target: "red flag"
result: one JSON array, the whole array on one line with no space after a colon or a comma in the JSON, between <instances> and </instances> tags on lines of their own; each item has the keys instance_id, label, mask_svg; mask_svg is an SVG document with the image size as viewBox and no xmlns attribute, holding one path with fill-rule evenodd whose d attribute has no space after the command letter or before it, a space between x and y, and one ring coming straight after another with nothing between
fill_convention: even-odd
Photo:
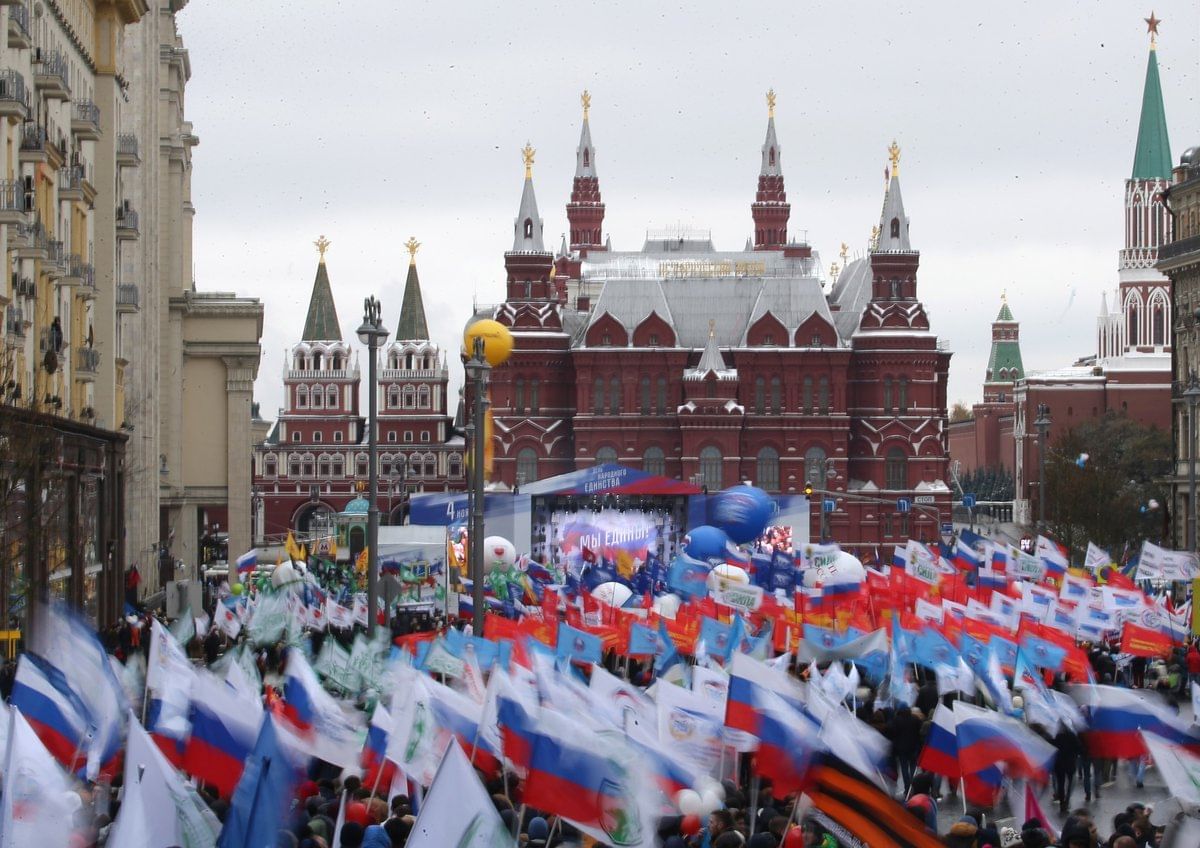
<instances>
[{"instance_id":1,"label":"red flag","mask_svg":"<svg viewBox=\"0 0 1200 848\"><path fill-rule=\"evenodd\" d=\"M1141 627L1128 621L1124 623L1120 649L1122 653L1145 657L1167 656L1171 653L1172 645L1170 638L1161 632Z\"/></svg>"}]
</instances>

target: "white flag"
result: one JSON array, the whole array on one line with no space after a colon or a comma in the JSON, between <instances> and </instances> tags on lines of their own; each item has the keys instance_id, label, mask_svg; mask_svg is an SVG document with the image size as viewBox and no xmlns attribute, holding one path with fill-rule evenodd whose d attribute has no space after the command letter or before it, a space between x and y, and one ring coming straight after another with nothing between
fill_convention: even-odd
<instances>
[{"instance_id":1,"label":"white flag","mask_svg":"<svg viewBox=\"0 0 1200 848\"><path fill-rule=\"evenodd\" d=\"M68 777L18 710L11 708L8 753L4 769L4 789L0 810L0 848L25 848L36 845L53 846L68 845L71 836L74 807L65 800L72 788Z\"/></svg>"},{"instance_id":2,"label":"white flag","mask_svg":"<svg viewBox=\"0 0 1200 848\"><path fill-rule=\"evenodd\" d=\"M1193 807L1200 804L1200 758L1181 747L1171 744L1156 734L1142 731L1142 735L1154 764L1158 769L1170 793L1181 801Z\"/></svg>"},{"instance_id":3,"label":"white flag","mask_svg":"<svg viewBox=\"0 0 1200 848\"><path fill-rule=\"evenodd\" d=\"M443 848L447 846L494 846L511 844L512 837L463 751L455 741L449 745L421 807L419 815L407 842L408 848Z\"/></svg>"},{"instance_id":4,"label":"white flag","mask_svg":"<svg viewBox=\"0 0 1200 848\"><path fill-rule=\"evenodd\" d=\"M1200 563L1195 553L1169 550L1160 547L1147 540L1143 544L1136 576L1137 580L1151 580L1184 581L1191 580L1200 575Z\"/></svg>"},{"instance_id":5,"label":"white flag","mask_svg":"<svg viewBox=\"0 0 1200 848\"><path fill-rule=\"evenodd\" d=\"M167 760L135 718L131 718L125 761L123 801L108 842L126 848L159 848L170 845L186 845L190 848L213 848L220 825L196 793Z\"/></svg>"},{"instance_id":6,"label":"white flag","mask_svg":"<svg viewBox=\"0 0 1200 848\"><path fill-rule=\"evenodd\" d=\"M196 675L194 668L173 636L156 618L152 622L149 666L146 675L146 687L152 700L158 702L159 706L153 728L156 732L180 740L185 739L190 731L189 713L192 682Z\"/></svg>"},{"instance_id":7,"label":"white flag","mask_svg":"<svg viewBox=\"0 0 1200 848\"><path fill-rule=\"evenodd\" d=\"M352 629L354 625L354 616L352 610L339 604L331 598L327 598L326 603L326 617L330 627L341 629Z\"/></svg>"},{"instance_id":8,"label":"white flag","mask_svg":"<svg viewBox=\"0 0 1200 848\"><path fill-rule=\"evenodd\" d=\"M444 741L434 718L430 692L423 676L410 668L397 670L402 680L393 696L390 712L393 718L392 728L388 736L387 758L399 765L407 774L422 785L429 785L434 777Z\"/></svg>"},{"instance_id":9,"label":"white flag","mask_svg":"<svg viewBox=\"0 0 1200 848\"><path fill-rule=\"evenodd\" d=\"M1089 541L1084 563L1084 567L1090 571L1095 572L1100 568L1112 562L1112 560L1108 553L1093 543Z\"/></svg>"},{"instance_id":10,"label":"white flag","mask_svg":"<svg viewBox=\"0 0 1200 848\"><path fill-rule=\"evenodd\" d=\"M242 623L233 609L223 602L218 602L214 614L214 626L231 639L236 639L242 628Z\"/></svg>"}]
</instances>

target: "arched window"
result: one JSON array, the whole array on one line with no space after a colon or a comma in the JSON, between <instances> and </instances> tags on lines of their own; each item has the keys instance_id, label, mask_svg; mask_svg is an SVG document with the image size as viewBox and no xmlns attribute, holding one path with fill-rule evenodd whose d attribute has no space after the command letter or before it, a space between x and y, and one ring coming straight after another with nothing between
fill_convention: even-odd
<instances>
[{"instance_id":1,"label":"arched window","mask_svg":"<svg viewBox=\"0 0 1200 848\"><path fill-rule=\"evenodd\" d=\"M803 378L802 391L802 412L805 414L812 414L813 408L813 379L810 375Z\"/></svg>"},{"instance_id":2,"label":"arched window","mask_svg":"<svg viewBox=\"0 0 1200 848\"><path fill-rule=\"evenodd\" d=\"M765 379L760 376L755 378L754 391L754 409L755 413L760 415L765 413Z\"/></svg>"},{"instance_id":3,"label":"arched window","mask_svg":"<svg viewBox=\"0 0 1200 848\"><path fill-rule=\"evenodd\" d=\"M890 232L891 238L897 239L900 238L900 223L898 218L893 218L890 223Z\"/></svg>"},{"instance_id":4,"label":"arched window","mask_svg":"<svg viewBox=\"0 0 1200 848\"><path fill-rule=\"evenodd\" d=\"M379 475L384 478L390 478L393 473L393 454L384 453L379 456ZM399 459L401 466L403 462L402 455Z\"/></svg>"},{"instance_id":5,"label":"arched window","mask_svg":"<svg viewBox=\"0 0 1200 848\"><path fill-rule=\"evenodd\" d=\"M345 476L345 461L343 456L337 455L332 458L332 467L331 471L334 478L341 478Z\"/></svg>"},{"instance_id":6,"label":"arched window","mask_svg":"<svg viewBox=\"0 0 1200 848\"><path fill-rule=\"evenodd\" d=\"M417 394L417 400L418 408L424 409L428 409L430 405L430 388L426 385L422 385L418 387Z\"/></svg>"},{"instance_id":7,"label":"arched window","mask_svg":"<svg viewBox=\"0 0 1200 848\"><path fill-rule=\"evenodd\" d=\"M275 477L277 472L277 457L273 454L268 454L264 460L264 476L269 477Z\"/></svg>"},{"instance_id":8,"label":"arched window","mask_svg":"<svg viewBox=\"0 0 1200 848\"><path fill-rule=\"evenodd\" d=\"M619 414L621 403L621 394L622 396L620 377L612 377L610 383L609 412L613 415Z\"/></svg>"},{"instance_id":9,"label":"arched window","mask_svg":"<svg viewBox=\"0 0 1200 848\"><path fill-rule=\"evenodd\" d=\"M301 476L301 462L299 456L293 455L289 458L288 471L290 477L297 478Z\"/></svg>"},{"instance_id":10,"label":"arched window","mask_svg":"<svg viewBox=\"0 0 1200 848\"><path fill-rule=\"evenodd\" d=\"M531 219L527 218L524 222L524 238L529 239L533 238L533 223Z\"/></svg>"},{"instance_id":11,"label":"arched window","mask_svg":"<svg viewBox=\"0 0 1200 848\"><path fill-rule=\"evenodd\" d=\"M414 362L414 354L410 351L406 351L404 357L404 370L413 370Z\"/></svg>"},{"instance_id":12,"label":"arched window","mask_svg":"<svg viewBox=\"0 0 1200 848\"><path fill-rule=\"evenodd\" d=\"M355 476L358 478L366 478L369 474L368 458L366 453L360 453L355 455Z\"/></svg>"},{"instance_id":13,"label":"arched window","mask_svg":"<svg viewBox=\"0 0 1200 848\"><path fill-rule=\"evenodd\" d=\"M703 484L709 491L716 492L723 488L723 458L720 450L714 446L707 446L700 451L699 458L700 472Z\"/></svg>"},{"instance_id":14,"label":"arched window","mask_svg":"<svg viewBox=\"0 0 1200 848\"><path fill-rule=\"evenodd\" d=\"M516 478L521 483L526 484L538 481L538 458L537 453L533 448L525 447L518 452L516 462Z\"/></svg>"},{"instance_id":15,"label":"arched window","mask_svg":"<svg viewBox=\"0 0 1200 848\"><path fill-rule=\"evenodd\" d=\"M1165 327L1165 316L1163 308L1160 303L1154 305L1152 315L1152 343L1156 346L1160 346L1164 345Z\"/></svg>"},{"instance_id":16,"label":"arched window","mask_svg":"<svg viewBox=\"0 0 1200 848\"><path fill-rule=\"evenodd\" d=\"M315 462L313 454L305 454L302 458L302 475L305 477L310 477L314 476L315 470Z\"/></svg>"},{"instance_id":17,"label":"arched window","mask_svg":"<svg viewBox=\"0 0 1200 848\"><path fill-rule=\"evenodd\" d=\"M521 415L525 413L525 383L523 379L518 379L514 381L514 397L513 406L516 414Z\"/></svg>"},{"instance_id":18,"label":"arched window","mask_svg":"<svg viewBox=\"0 0 1200 848\"><path fill-rule=\"evenodd\" d=\"M663 450L653 446L646 449L643 458L643 471L650 474L661 476L665 475L665 456Z\"/></svg>"},{"instance_id":19,"label":"arched window","mask_svg":"<svg viewBox=\"0 0 1200 848\"><path fill-rule=\"evenodd\" d=\"M781 378L777 376L772 376L770 384L770 395L771 413L777 415L782 413L782 389Z\"/></svg>"},{"instance_id":20,"label":"arched window","mask_svg":"<svg viewBox=\"0 0 1200 848\"><path fill-rule=\"evenodd\" d=\"M317 409L323 408L324 404L324 393L322 387L318 386L312 386L310 397L311 407Z\"/></svg>"},{"instance_id":21,"label":"arched window","mask_svg":"<svg viewBox=\"0 0 1200 848\"><path fill-rule=\"evenodd\" d=\"M331 456L323 454L319 458L317 464L318 472L318 476L322 479L326 480L330 478L332 470Z\"/></svg>"},{"instance_id":22,"label":"arched window","mask_svg":"<svg viewBox=\"0 0 1200 848\"><path fill-rule=\"evenodd\" d=\"M828 377L824 376L819 378L818 389L818 413L822 415L827 415L830 411L830 383Z\"/></svg>"},{"instance_id":23,"label":"arched window","mask_svg":"<svg viewBox=\"0 0 1200 848\"><path fill-rule=\"evenodd\" d=\"M774 166L776 162L776 152L774 147L769 148L769 165Z\"/></svg>"},{"instance_id":24,"label":"arched window","mask_svg":"<svg viewBox=\"0 0 1200 848\"><path fill-rule=\"evenodd\" d=\"M462 459L460 454L456 453L451 453L448 458L448 476L452 478L457 478L462 476Z\"/></svg>"},{"instance_id":25,"label":"arched window","mask_svg":"<svg viewBox=\"0 0 1200 848\"><path fill-rule=\"evenodd\" d=\"M778 451L772 447L767 446L760 449L757 456L756 485L763 490L770 492L780 491L780 464Z\"/></svg>"},{"instance_id":26,"label":"arched window","mask_svg":"<svg viewBox=\"0 0 1200 848\"><path fill-rule=\"evenodd\" d=\"M887 452L885 460L885 489L892 490L903 490L908 488L907 481L907 457L903 449L894 446Z\"/></svg>"},{"instance_id":27,"label":"arched window","mask_svg":"<svg viewBox=\"0 0 1200 848\"><path fill-rule=\"evenodd\" d=\"M387 408L399 408L400 402L400 396L399 387L392 385L387 388Z\"/></svg>"},{"instance_id":28,"label":"arched window","mask_svg":"<svg viewBox=\"0 0 1200 848\"><path fill-rule=\"evenodd\" d=\"M437 476L436 461L436 456L432 453L425 453L422 459L423 469L423 475L428 478L432 478Z\"/></svg>"},{"instance_id":29,"label":"arched window","mask_svg":"<svg viewBox=\"0 0 1200 848\"><path fill-rule=\"evenodd\" d=\"M421 458L420 454L414 453L409 457L408 464L408 477L419 478L422 473Z\"/></svg>"},{"instance_id":30,"label":"arched window","mask_svg":"<svg viewBox=\"0 0 1200 848\"><path fill-rule=\"evenodd\" d=\"M617 454L616 449L610 446L606 446L598 449L595 455L595 465L615 464L617 461Z\"/></svg>"},{"instance_id":31,"label":"arched window","mask_svg":"<svg viewBox=\"0 0 1200 848\"><path fill-rule=\"evenodd\" d=\"M603 378L599 377L594 380L593 395L593 414L603 414L605 407L604 398L605 382Z\"/></svg>"},{"instance_id":32,"label":"arched window","mask_svg":"<svg viewBox=\"0 0 1200 848\"><path fill-rule=\"evenodd\" d=\"M326 386L326 407L330 409L336 409L338 405L338 396L336 387L332 386Z\"/></svg>"},{"instance_id":33,"label":"arched window","mask_svg":"<svg viewBox=\"0 0 1200 848\"><path fill-rule=\"evenodd\" d=\"M1139 345L1139 310L1136 304L1131 304L1128 311L1127 334L1128 345L1132 347Z\"/></svg>"},{"instance_id":34,"label":"arched window","mask_svg":"<svg viewBox=\"0 0 1200 848\"><path fill-rule=\"evenodd\" d=\"M585 147L583 150L583 165L586 167L590 166L590 153L589 149Z\"/></svg>"},{"instance_id":35,"label":"arched window","mask_svg":"<svg viewBox=\"0 0 1200 848\"><path fill-rule=\"evenodd\" d=\"M405 385L402 390L402 404L403 408L408 409L414 408L416 394L414 385Z\"/></svg>"},{"instance_id":36,"label":"arched window","mask_svg":"<svg viewBox=\"0 0 1200 848\"><path fill-rule=\"evenodd\" d=\"M321 370L322 366L322 353L319 349L312 352L312 370Z\"/></svg>"},{"instance_id":37,"label":"arched window","mask_svg":"<svg viewBox=\"0 0 1200 848\"><path fill-rule=\"evenodd\" d=\"M643 376L640 381L639 390L640 395L639 400L639 404L640 410L643 415L651 415L651 384L649 376Z\"/></svg>"},{"instance_id":38,"label":"arched window","mask_svg":"<svg viewBox=\"0 0 1200 848\"><path fill-rule=\"evenodd\" d=\"M903 377L898 380L898 397L899 415L906 415L908 412L908 405L907 390L908 382L907 378Z\"/></svg>"},{"instance_id":39,"label":"arched window","mask_svg":"<svg viewBox=\"0 0 1200 848\"><path fill-rule=\"evenodd\" d=\"M827 454L821 446L813 446L806 451L804 459L805 463L805 481L817 488L824 489L826 481L826 464Z\"/></svg>"},{"instance_id":40,"label":"arched window","mask_svg":"<svg viewBox=\"0 0 1200 848\"><path fill-rule=\"evenodd\" d=\"M340 353L335 353L332 357L331 366L332 370L337 371L342 370L342 358Z\"/></svg>"},{"instance_id":41,"label":"arched window","mask_svg":"<svg viewBox=\"0 0 1200 848\"><path fill-rule=\"evenodd\" d=\"M307 386L301 386L296 389L296 405L298 409L303 409L308 408L309 391Z\"/></svg>"},{"instance_id":42,"label":"arched window","mask_svg":"<svg viewBox=\"0 0 1200 848\"><path fill-rule=\"evenodd\" d=\"M657 414L662 415L666 414L667 404L667 382L665 377L659 376L657 379L657 387L656 408Z\"/></svg>"}]
</instances>

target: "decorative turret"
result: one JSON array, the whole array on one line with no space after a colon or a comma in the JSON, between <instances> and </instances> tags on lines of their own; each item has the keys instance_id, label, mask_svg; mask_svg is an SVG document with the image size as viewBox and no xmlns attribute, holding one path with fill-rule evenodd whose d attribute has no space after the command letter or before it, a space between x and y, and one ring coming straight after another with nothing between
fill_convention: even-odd
<instances>
[{"instance_id":1,"label":"decorative turret","mask_svg":"<svg viewBox=\"0 0 1200 848\"><path fill-rule=\"evenodd\" d=\"M914 310L911 303L917 299L916 286L916 274L919 263L919 252L912 249L909 237L909 222L905 210L899 182L899 170L900 148L894 139L888 149L890 164L887 174L888 178L879 227L873 233L873 243L870 255L872 274L872 301L885 303L908 302L903 308L903 323L910 327L929 326L923 311L919 306ZM895 313L894 317L899 318L901 313Z\"/></svg>"},{"instance_id":2,"label":"decorative turret","mask_svg":"<svg viewBox=\"0 0 1200 848\"><path fill-rule=\"evenodd\" d=\"M998 314L992 325L992 342L984 386L984 402L1005 402L1012 400L1012 387L1016 381L1024 378L1023 362L1019 345L1019 327L1007 303L1006 296L1002 294L1002 304Z\"/></svg>"},{"instance_id":3,"label":"decorative turret","mask_svg":"<svg viewBox=\"0 0 1200 848\"><path fill-rule=\"evenodd\" d=\"M512 301L548 300L554 299L550 282L553 254L545 249L543 238L543 222L538 213L532 178L532 168L536 152L528 142L522 150L525 175L520 207L514 223L514 241L512 250L504 255L507 274L507 300Z\"/></svg>"},{"instance_id":4,"label":"decorative turret","mask_svg":"<svg viewBox=\"0 0 1200 848\"><path fill-rule=\"evenodd\" d=\"M1145 19L1151 39L1134 162L1131 179L1165 180L1170 178L1172 168L1167 127L1156 55L1156 38L1161 21L1152 14L1150 18Z\"/></svg>"},{"instance_id":5,"label":"decorative turret","mask_svg":"<svg viewBox=\"0 0 1200 848\"><path fill-rule=\"evenodd\" d=\"M787 227L790 214L790 205L787 201L781 165L781 149L776 136L774 113L776 98L773 89L767 92L768 120L766 135L762 148L762 158L755 202L751 205L754 225L754 250L782 250L787 243Z\"/></svg>"},{"instance_id":6,"label":"decorative turret","mask_svg":"<svg viewBox=\"0 0 1200 848\"><path fill-rule=\"evenodd\" d=\"M584 256L590 251L607 250L602 241L602 226L605 210L601 195L595 164L595 149L590 135L589 116L591 97L586 89L581 96L583 119L580 139L576 153L577 161L571 196L566 208L570 231L570 248Z\"/></svg>"},{"instance_id":7,"label":"decorative turret","mask_svg":"<svg viewBox=\"0 0 1200 848\"><path fill-rule=\"evenodd\" d=\"M424 341L429 339L429 335L421 290L416 267L415 256L421 244L411 237L404 245L409 253L410 259L403 297L399 322L395 339L397 341Z\"/></svg>"},{"instance_id":8,"label":"decorative turret","mask_svg":"<svg viewBox=\"0 0 1200 848\"><path fill-rule=\"evenodd\" d=\"M911 251L909 236L909 222L905 212L898 178L900 149L894 139L888 150L891 163L889 180L880 221L878 239L874 248L875 252Z\"/></svg>"},{"instance_id":9,"label":"decorative turret","mask_svg":"<svg viewBox=\"0 0 1200 848\"><path fill-rule=\"evenodd\" d=\"M305 324L302 336L302 341L342 341L341 333L325 261L325 254L332 243L322 235L314 243L319 252L319 264L314 282Z\"/></svg>"}]
</instances>

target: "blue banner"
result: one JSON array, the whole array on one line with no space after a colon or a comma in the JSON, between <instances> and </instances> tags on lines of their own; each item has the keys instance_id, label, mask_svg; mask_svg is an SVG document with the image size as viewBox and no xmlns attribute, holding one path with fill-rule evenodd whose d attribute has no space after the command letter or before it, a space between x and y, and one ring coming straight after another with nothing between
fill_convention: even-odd
<instances>
[{"instance_id":1,"label":"blue banner","mask_svg":"<svg viewBox=\"0 0 1200 848\"><path fill-rule=\"evenodd\" d=\"M707 578L711 569L707 563L679 554L672 562L668 578L669 587L684 598L703 597L707 594Z\"/></svg>"}]
</instances>

